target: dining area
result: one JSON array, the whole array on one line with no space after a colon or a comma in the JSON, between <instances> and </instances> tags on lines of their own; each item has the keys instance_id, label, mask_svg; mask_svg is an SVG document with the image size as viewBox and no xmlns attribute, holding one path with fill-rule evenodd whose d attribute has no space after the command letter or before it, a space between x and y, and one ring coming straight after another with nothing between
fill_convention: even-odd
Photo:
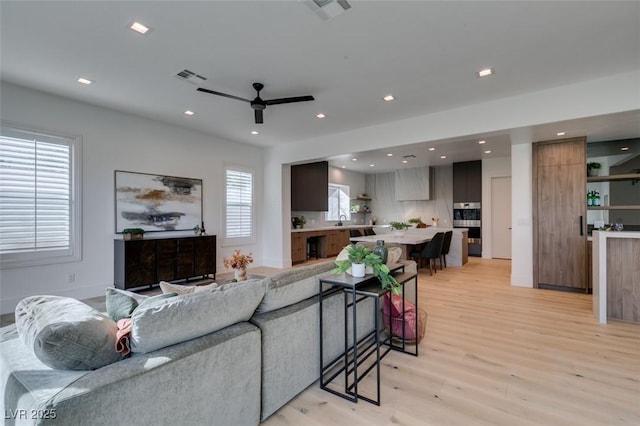
<instances>
[{"instance_id":1,"label":"dining area","mask_svg":"<svg viewBox=\"0 0 640 426\"><path fill-rule=\"evenodd\" d=\"M415 259L419 267L428 266L430 274L436 273L437 265L441 268L448 266L462 266L468 262L468 236L466 228L452 228L430 227L428 228L411 228L405 231L397 232L377 228L375 235L360 235L356 232L351 232L350 243L363 243L373 246L379 241L383 241L386 247L396 246L402 249L401 259Z\"/></svg>"}]
</instances>

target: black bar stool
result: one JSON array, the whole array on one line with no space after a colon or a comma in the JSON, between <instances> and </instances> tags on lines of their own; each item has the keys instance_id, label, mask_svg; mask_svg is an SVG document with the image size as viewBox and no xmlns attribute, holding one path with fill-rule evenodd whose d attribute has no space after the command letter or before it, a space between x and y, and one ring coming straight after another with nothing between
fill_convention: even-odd
<instances>
[{"instance_id":1,"label":"black bar stool","mask_svg":"<svg viewBox=\"0 0 640 426\"><path fill-rule=\"evenodd\" d=\"M310 260L313 256L313 258L318 259L318 238L316 237L309 237L311 238L307 238L307 260Z\"/></svg>"}]
</instances>

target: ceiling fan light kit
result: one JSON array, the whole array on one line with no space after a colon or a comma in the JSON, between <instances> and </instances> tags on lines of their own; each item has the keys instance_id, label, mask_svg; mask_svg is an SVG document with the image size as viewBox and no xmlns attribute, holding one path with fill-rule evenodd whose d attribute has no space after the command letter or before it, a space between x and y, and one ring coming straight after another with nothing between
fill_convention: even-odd
<instances>
[{"instance_id":1,"label":"ceiling fan light kit","mask_svg":"<svg viewBox=\"0 0 640 426\"><path fill-rule=\"evenodd\" d=\"M293 97L264 100L260 97L260 92L265 86L261 83L255 82L252 87L257 91L257 96L252 100L223 93L214 91L200 87L196 90L198 91L206 93L230 98L246 102L248 102L254 111L255 124L263 124L263 112L268 105L272 105L310 101L315 100L313 96L309 95Z\"/></svg>"}]
</instances>

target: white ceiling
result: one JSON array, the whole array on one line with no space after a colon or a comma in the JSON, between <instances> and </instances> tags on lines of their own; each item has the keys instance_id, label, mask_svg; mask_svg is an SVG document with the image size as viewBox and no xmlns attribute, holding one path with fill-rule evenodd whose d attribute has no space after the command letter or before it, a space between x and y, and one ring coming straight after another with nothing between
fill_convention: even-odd
<instances>
[{"instance_id":1,"label":"white ceiling","mask_svg":"<svg viewBox=\"0 0 640 426\"><path fill-rule=\"evenodd\" d=\"M509 2L351 1L352 9L330 20L319 19L306 1L42 1L2 1L0 5L1 71L3 80L201 131L224 139L262 146L285 144L445 110L640 69L640 2L543 2L513 1ZM640 112L634 112L537 127L535 131L543 134L559 127L578 127L591 141L640 137ZM313 95L316 101L266 107L263 125L254 125L253 112L247 103L197 92L195 86L174 76L185 68L208 78L201 87L250 99L254 97L252 82L264 82L263 99ZM430 142L439 149L427 155L447 154L447 162L477 159L484 155L476 140L490 138L492 155L509 154L508 131L502 134L474 135L455 141ZM384 169L387 150L357 154L362 172L374 161L378 170ZM143 37L127 28L134 19L153 28ZM394 149L394 159L428 148L422 145ZM474 72L487 66L495 68L495 76L477 79ZM75 82L79 76L96 81L88 87ZM386 103L380 99L391 92L397 100ZM351 158L331 159L336 166ZM319 111L328 115L324 120L314 118ZM197 112L190 117L183 115L187 109Z\"/></svg>"}]
</instances>

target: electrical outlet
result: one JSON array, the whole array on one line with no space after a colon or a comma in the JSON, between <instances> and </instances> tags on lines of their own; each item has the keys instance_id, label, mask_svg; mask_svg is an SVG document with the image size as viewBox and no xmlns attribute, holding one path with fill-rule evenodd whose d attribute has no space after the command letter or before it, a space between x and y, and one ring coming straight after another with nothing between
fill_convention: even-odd
<instances>
[{"instance_id":1,"label":"electrical outlet","mask_svg":"<svg viewBox=\"0 0 640 426\"><path fill-rule=\"evenodd\" d=\"M75 273L70 273L68 276L68 283L70 284L75 282Z\"/></svg>"}]
</instances>

